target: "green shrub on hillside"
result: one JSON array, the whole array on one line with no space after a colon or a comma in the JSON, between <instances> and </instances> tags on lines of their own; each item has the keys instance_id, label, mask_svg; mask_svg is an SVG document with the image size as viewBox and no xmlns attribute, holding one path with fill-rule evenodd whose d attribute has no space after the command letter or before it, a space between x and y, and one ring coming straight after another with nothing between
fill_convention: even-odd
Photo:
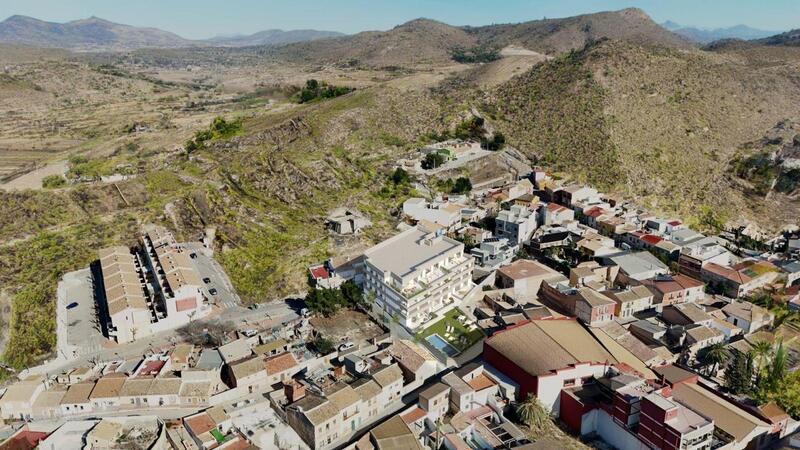
<instances>
[{"instance_id":1,"label":"green shrub on hillside","mask_svg":"<svg viewBox=\"0 0 800 450\"><path fill-rule=\"evenodd\" d=\"M500 59L500 54L497 49L484 46L476 46L469 48L464 48L458 47L451 50L451 56L454 61L467 64L470 63L487 63Z\"/></svg>"},{"instance_id":2,"label":"green shrub on hillside","mask_svg":"<svg viewBox=\"0 0 800 450\"><path fill-rule=\"evenodd\" d=\"M207 141L222 139L228 139L238 134L242 131L242 123L241 119L236 119L231 121L227 121L222 117L216 117L209 126L208 129L196 132L193 138L186 142L185 147L186 151L191 153L203 147Z\"/></svg>"},{"instance_id":3,"label":"green shrub on hillside","mask_svg":"<svg viewBox=\"0 0 800 450\"><path fill-rule=\"evenodd\" d=\"M314 79L308 79L306 85L298 94L298 103L307 103L314 100L332 98L347 94L355 90L354 88L329 85L324 82L320 82Z\"/></svg>"},{"instance_id":4,"label":"green shrub on hillside","mask_svg":"<svg viewBox=\"0 0 800 450\"><path fill-rule=\"evenodd\" d=\"M42 178L42 187L48 189L60 188L66 185L66 179L61 175L50 175Z\"/></svg>"}]
</instances>

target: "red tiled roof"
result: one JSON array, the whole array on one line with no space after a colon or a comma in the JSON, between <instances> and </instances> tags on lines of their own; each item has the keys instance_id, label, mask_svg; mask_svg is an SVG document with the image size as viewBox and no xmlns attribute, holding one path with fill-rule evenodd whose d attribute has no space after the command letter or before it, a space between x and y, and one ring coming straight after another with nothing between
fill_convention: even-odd
<instances>
[{"instance_id":1,"label":"red tiled roof","mask_svg":"<svg viewBox=\"0 0 800 450\"><path fill-rule=\"evenodd\" d=\"M143 368L139 371L138 375L143 376L150 376L157 375L163 367L165 365L165 361L157 360L151 360L144 363Z\"/></svg>"},{"instance_id":2,"label":"red tiled roof","mask_svg":"<svg viewBox=\"0 0 800 450\"><path fill-rule=\"evenodd\" d=\"M584 215L589 217L596 218L600 216L606 212L603 208L596 206L595 206L588 209L583 213Z\"/></svg>"},{"instance_id":3,"label":"red tiled roof","mask_svg":"<svg viewBox=\"0 0 800 450\"><path fill-rule=\"evenodd\" d=\"M209 414L204 412L189 418L184 418L184 423L196 437L217 427L216 423Z\"/></svg>"},{"instance_id":4,"label":"red tiled roof","mask_svg":"<svg viewBox=\"0 0 800 450\"><path fill-rule=\"evenodd\" d=\"M667 294L692 288L703 286L703 282L687 276L679 274L671 277L671 279L651 279L643 280L642 284L646 286L650 286L658 290L659 292Z\"/></svg>"},{"instance_id":5,"label":"red tiled roof","mask_svg":"<svg viewBox=\"0 0 800 450\"><path fill-rule=\"evenodd\" d=\"M735 282L741 284L751 281L751 278L730 267L720 265L715 263L709 262L702 267L702 270L712 273Z\"/></svg>"},{"instance_id":6,"label":"red tiled roof","mask_svg":"<svg viewBox=\"0 0 800 450\"><path fill-rule=\"evenodd\" d=\"M673 220L668 222L669 225L675 227L673 226L677 226L682 225L682 221L678 220Z\"/></svg>"},{"instance_id":7,"label":"red tiled roof","mask_svg":"<svg viewBox=\"0 0 800 450\"><path fill-rule=\"evenodd\" d=\"M329 278L329 275L325 267L320 265L320 266L313 267L309 269L312 277L314 279L325 279Z\"/></svg>"},{"instance_id":8,"label":"red tiled roof","mask_svg":"<svg viewBox=\"0 0 800 450\"><path fill-rule=\"evenodd\" d=\"M48 435L48 433L42 432L35 432L27 430L24 430L17 433L10 438L2 445L0 445L0 449L5 450L31 450L35 448L41 440L45 439Z\"/></svg>"},{"instance_id":9,"label":"red tiled roof","mask_svg":"<svg viewBox=\"0 0 800 450\"><path fill-rule=\"evenodd\" d=\"M480 375L474 378L467 383L471 387L477 392L495 385L495 383L482 372Z\"/></svg>"},{"instance_id":10,"label":"red tiled roof","mask_svg":"<svg viewBox=\"0 0 800 450\"><path fill-rule=\"evenodd\" d=\"M407 413L402 416L403 421L407 424L410 424L418 421L426 416L426 412L417 406L416 408Z\"/></svg>"},{"instance_id":11,"label":"red tiled roof","mask_svg":"<svg viewBox=\"0 0 800 450\"><path fill-rule=\"evenodd\" d=\"M641 240L651 245L654 245L664 240L660 237L655 235L649 234L644 234L646 235L640 237Z\"/></svg>"},{"instance_id":12,"label":"red tiled roof","mask_svg":"<svg viewBox=\"0 0 800 450\"><path fill-rule=\"evenodd\" d=\"M265 367L268 375L272 375L286 371L297 365L297 361L291 352L288 352L265 359Z\"/></svg>"},{"instance_id":13,"label":"red tiled roof","mask_svg":"<svg viewBox=\"0 0 800 450\"><path fill-rule=\"evenodd\" d=\"M566 209L565 207L552 202L547 205L547 209L552 212L558 212Z\"/></svg>"}]
</instances>

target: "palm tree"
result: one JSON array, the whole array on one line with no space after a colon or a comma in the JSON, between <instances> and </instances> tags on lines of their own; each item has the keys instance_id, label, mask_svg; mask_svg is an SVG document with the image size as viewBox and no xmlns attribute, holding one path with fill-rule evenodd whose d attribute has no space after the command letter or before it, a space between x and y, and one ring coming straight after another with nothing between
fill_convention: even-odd
<instances>
[{"instance_id":1,"label":"palm tree","mask_svg":"<svg viewBox=\"0 0 800 450\"><path fill-rule=\"evenodd\" d=\"M753 344L750 353L752 354L755 364L757 385L760 380L765 367L770 358L773 348L772 343L764 340L759 340Z\"/></svg>"},{"instance_id":2,"label":"palm tree","mask_svg":"<svg viewBox=\"0 0 800 450\"><path fill-rule=\"evenodd\" d=\"M715 343L705 349L703 357L704 363L710 365L709 376L716 373L720 364L726 362L730 356L723 343Z\"/></svg>"},{"instance_id":3,"label":"palm tree","mask_svg":"<svg viewBox=\"0 0 800 450\"><path fill-rule=\"evenodd\" d=\"M541 432L546 429L550 422L550 415L549 413L536 397L529 393L527 399L517 405L516 412L521 421L527 425L533 430Z\"/></svg>"}]
</instances>

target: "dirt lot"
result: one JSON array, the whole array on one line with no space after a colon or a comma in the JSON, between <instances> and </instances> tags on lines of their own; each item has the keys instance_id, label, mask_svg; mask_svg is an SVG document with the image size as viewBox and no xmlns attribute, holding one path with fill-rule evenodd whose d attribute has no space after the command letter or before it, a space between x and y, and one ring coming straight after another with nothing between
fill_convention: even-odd
<instances>
[{"instance_id":1,"label":"dirt lot","mask_svg":"<svg viewBox=\"0 0 800 450\"><path fill-rule=\"evenodd\" d=\"M312 318L310 322L314 328L337 344L344 341L349 340L355 343L359 343L378 336L384 333L384 330L375 322L365 314L357 311L343 311L330 318L318 317Z\"/></svg>"}]
</instances>

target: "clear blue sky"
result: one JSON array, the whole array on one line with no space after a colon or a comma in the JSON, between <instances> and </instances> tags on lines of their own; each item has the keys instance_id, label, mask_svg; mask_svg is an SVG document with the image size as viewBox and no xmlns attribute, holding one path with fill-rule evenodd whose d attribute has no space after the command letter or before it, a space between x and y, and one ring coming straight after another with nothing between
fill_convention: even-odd
<instances>
[{"instance_id":1,"label":"clear blue sky","mask_svg":"<svg viewBox=\"0 0 800 450\"><path fill-rule=\"evenodd\" d=\"M0 20L15 14L27 15L46 20L61 22L95 15L112 21L139 26L151 26L174 32L188 38L204 38L222 34L244 34L271 28L291 29L308 28L340 31L350 33L366 30L383 30L417 17L426 17L457 25L478 25L532 20L544 17L562 17L591 12L620 9L633 6L642 8L658 22L672 20L682 24L711 28L743 24L767 30L786 30L800 27L800 0L652 0L630 1L607 0L325 0L16 0L0 0Z\"/></svg>"}]
</instances>

